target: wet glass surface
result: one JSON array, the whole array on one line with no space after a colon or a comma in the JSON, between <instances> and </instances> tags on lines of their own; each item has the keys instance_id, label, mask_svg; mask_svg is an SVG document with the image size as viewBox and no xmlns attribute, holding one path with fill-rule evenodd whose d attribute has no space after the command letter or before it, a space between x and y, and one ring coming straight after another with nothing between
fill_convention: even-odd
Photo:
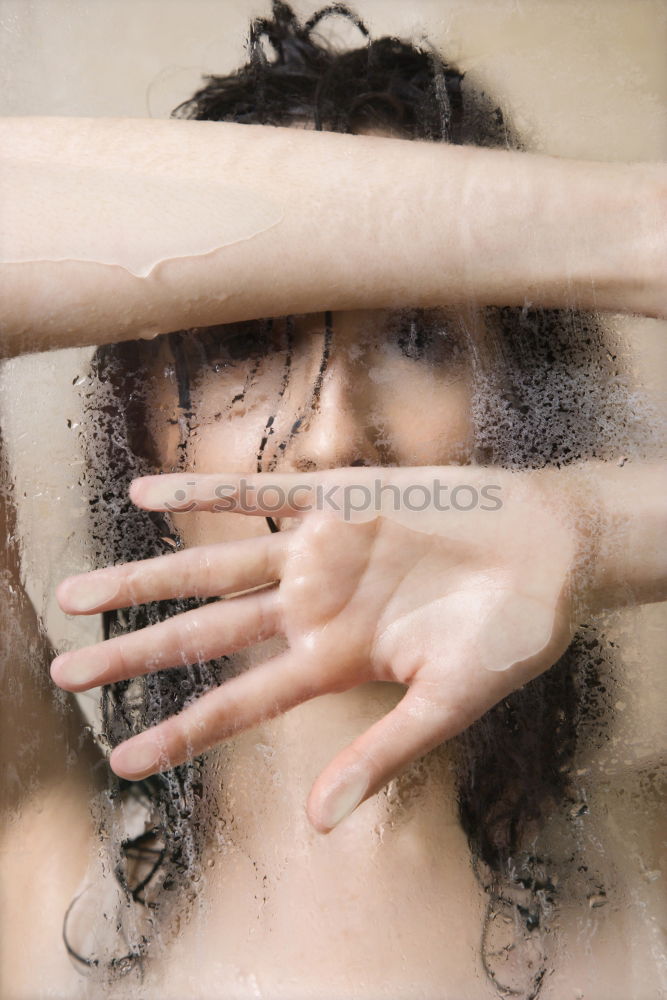
<instances>
[{"instance_id":1,"label":"wet glass surface","mask_svg":"<svg viewBox=\"0 0 667 1000\"><path fill-rule=\"evenodd\" d=\"M186 596L87 618L64 615L53 594L63 576L210 543L261 537L282 523L232 514L167 515L140 511L126 499L130 479L152 472L304 472L331 467L491 466L519 471L602 460L617 466L664 459L664 322L534 309L409 309L292 316L178 331L150 341L32 355L4 362L1 372L7 508L4 783L8 790L3 851L6 879L4 922L16 913L34 965L1 963L5 996L252 997L517 997L648 998L667 988L660 837L664 782L664 604L596 614L582 625L554 667L496 706L462 734L413 763L327 837L314 831L303 810L311 785L332 757L396 704L404 688L384 679L320 697L244 732L193 762L139 783L116 779L103 759L109 748L284 650L285 641L275 636L232 654L70 696L46 679L50 655L147 626L207 602ZM554 21L553 6L451 3L448 12L424 3L418 24L467 73L467 85L487 92L525 148L588 159L648 159L665 157L664 11L657 5L561 4L568 16ZM0 11L14 76L2 114L122 115L154 115L164 117L197 86L201 71L229 71L241 61L243 32L256 7L240 5L221 16L219 4L171 5L156 35L152 4L136 2L136 54L152 53L119 91L117 65L104 66L100 85L88 51L109 52L128 7L5 2ZM375 35L416 32L417 14L371 2L357 4ZM76 81L63 60L67 33L75 32ZM356 46L358 35L332 23L331 36ZM24 83L20 76L28 50L34 63ZM30 605L16 586L19 561Z\"/></svg>"}]
</instances>

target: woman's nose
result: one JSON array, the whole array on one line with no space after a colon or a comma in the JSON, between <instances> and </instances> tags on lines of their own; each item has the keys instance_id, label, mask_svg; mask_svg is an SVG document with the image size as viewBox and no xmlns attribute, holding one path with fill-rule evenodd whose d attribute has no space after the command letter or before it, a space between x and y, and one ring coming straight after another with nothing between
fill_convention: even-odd
<instances>
[{"instance_id":1,"label":"woman's nose","mask_svg":"<svg viewBox=\"0 0 667 1000\"><path fill-rule=\"evenodd\" d=\"M379 430L374 419L375 395L363 363L355 362L346 343L337 343L333 336L329 356L323 370L318 392L314 392L311 402L296 420L284 452L284 466L290 467L295 471L307 471L357 465L382 465L382 449Z\"/></svg>"}]
</instances>

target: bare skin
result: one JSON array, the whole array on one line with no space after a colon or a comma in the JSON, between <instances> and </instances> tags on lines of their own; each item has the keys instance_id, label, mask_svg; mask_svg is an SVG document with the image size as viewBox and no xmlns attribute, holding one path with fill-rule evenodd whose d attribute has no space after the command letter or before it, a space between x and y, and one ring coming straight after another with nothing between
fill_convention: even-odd
<instances>
[{"instance_id":1,"label":"bare skin","mask_svg":"<svg viewBox=\"0 0 667 1000\"><path fill-rule=\"evenodd\" d=\"M232 253L227 249L191 261L173 261L164 265L160 282L135 278L116 269L101 271L93 264L15 264L3 265L9 280L3 287L6 289L7 325L5 326L7 349L11 352L92 341L101 342L114 336L136 336L150 328L151 332L164 332L177 326L320 308L412 304L408 298L410 283L417 275L405 270L406 261L397 256L387 268L369 272L368 281L354 283L363 262L370 259L366 252L371 242L375 245L381 218L380 206L386 202L386 187L379 180L369 195L371 208L374 203L378 213L374 224L372 211L369 212L370 223L358 239L348 243L350 232L346 231L344 245L360 248L358 261L352 259L348 271L346 261L335 289L325 288L324 295L319 294L316 280L322 271L315 268L310 272L302 266L305 260L313 259L314 239L302 223L294 239L287 244L298 249L294 258L284 253L284 240L254 241L251 256L255 265L251 268L248 261L249 244L236 244ZM262 601L273 608L268 617L274 617L270 623L269 633L275 629L287 635L288 642L308 652L305 634L319 631L316 648L324 652L326 669L318 675L323 661L309 663L301 659L295 679L300 701L303 695L314 692L322 696L286 715L261 723L266 742L270 743L281 730L288 736L300 731L302 746L320 745L320 757L301 762L295 794L299 798L290 804L286 813L283 794L276 801L276 823L287 815L291 818L283 835L286 833L286 856L295 857L294 844L288 844L295 830L304 837L303 827L299 825L303 800L309 784L320 775L309 802L309 818L318 831L332 830L336 803L331 798L332 785L341 779L341 773L351 760L356 765L359 755L355 737L362 742L369 738L350 731L354 727L341 721L336 738L333 734L323 737L322 722L332 712L332 698L349 710L361 696L366 702L362 713L363 726L385 726L382 720L391 718L399 689L389 685L377 685L382 693L369 709L375 686L366 683L369 680L409 681L415 679L430 684L430 694L437 688L440 698L446 684L452 681L461 684L470 680L466 668L474 660L481 633L466 635L461 643L461 656L455 663L459 673L433 675L433 663L424 655L424 649L415 649L420 661L418 664L401 662L387 640L389 633L382 640L387 648L370 665L366 653L373 638L379 637L383 626L405 620L405 608L392 609L390 600L372 608L373 614L368 622L369 604L348 602L346 639L350 624L362 624L353 655L341 661L330 654L321 626L336 620L326 602L311 606L309 613L313 619L305 621L294 610L293 601L287 599L303 583L293 570L296 555L306 558L306 584L312 588L318 579L318 546L323 546L329 559L333 548L338 552L338 543L343 533L354 531L355 545L360 541L358 552L344 552L341 577L342 586L336 600L346 602L352 581L364 571L384 580L390 568L400 595L403 583L414 565L423 557L424 538L432 535L414 530L414 527L376 521L373 525L318 524L314 519L304 519L303 527L286 534L288 541L256 538L257 543L244 551L259 553L258 562L268 559L270 572L267 574L258 573L258 583L281 580L280 586L260 596L222 602L221 608L214 608L217 614L230 610L232 615L239 606L250 607L251 611L244 628L239 629L240 643L245 646L248 635L257 635L257 621L251 616ZM590 238L592 221L604 218L605 231L597 233L607 255L599 275L593 276L596 291L612 288L612 293L604 300L610 308L646 311L650 315L663 315L664 306L656 305L665 288L655 276L662 251L653 223L647 227L647 218L652 217L654 204L662 204L658 169L652 166L609 173L601 165L582 165L570 175L568 166L552 160L546 173L535 172L531 168L537 165L537 159L521 157L515 161L518 173L513 174L520 205L524 206L527 221L535 218L536 204L550 204L553 211L548 219L548 231L553 236L554 218L566 219L559 238L546 241L554 249L553 259L542 259L538 276L531 270L534 266L533 246L514 242L506 222L506 207L497 188L497 201L491 199L486 205L483 217L489 221L489 256L477 257L472 253L466 260L468 267L466 293L478 302L493 301L500 284L504 290L501 297L523 302L524 292L516 289L529 287L544 304L563 304L573 300L580 305L590 301L585 299L584 289L591 287L591 261L596 257L586 252L586 273L581 280L581 295L577 291L573 294L557 261L565 259L579 238ZM432 713L427 734L405 727L406 738L399 757L380 751L365 790L369 795L401 766L474 718L497 697L501 697L508 685L522 684L527 678L548 667L570 633L572 592L569 583L573 557L581 540L562 516L550 519L549 508L533 490L530 507L546 535L566 555L562 569L549 581L552 588L547 604L552 612L551 629L547 638L548 653L541 660L538 655L545 649L543 643L534 654L525 655L505 671L482 670L474 666L480 686L460 688L461 696L453 714L450 707L436 718ZM460 955L474 956L481 901L475 895L466 860L461 853L461 832L453 823L444 823L442 814L438 812L435 793L447 786L446 778L430 788L434 795L427 806L413 816L411 834L406 841L395 839L394 846L398 853L395 858L394 872L415 850L421 860L418 867L421 890L424 890L420 900L430 899L435 907L437 900L470 899L470 911L462 918L462 934L459 945L448 955L438 956L438 962L432 961L428 973L433 982L443 981L444 975L453 989L460 983L461 988L456 996L463 996L463 985L474 981L469 996L486 996L486 986L481 984L476 958L461 961L457 966ZM318 838L332 845L328 850L311 845L313 859L319 858L319 866L314 862L308 884L296 889L296 898L307 901L311 876L316 880L323 875L324 866L330 869L327 884L336 900L337 885L341 896L337 900L343 913L345 896L353 893L355 881L358 883L360 872L350 872L344 879L341 878L341 861L348 856L343 846L353 838L356 853L369 849L369 830L382 818L382 804L377 796L368 798L357 814L328 838ZM480 563L475 561L475 553L469 544L462 562L455 564L448 544L443 543L429 546L428 558L433 559L433 567L445 587L445 593L470 589L481 598L484 596L476 584L485 575ZM448 295L442 291L442 274L450 271L441 266L446 257L439 259L437 268L423 272L424 263L433 260L432 242L423 244L413 269L426 274L421 303L447 302ZM395 464L409 466L435 464L441 468L461 459L465 434L457 432L454 451L445 448L415 460L415 440L405 443L406 449ZM315 462L315 468L327 468L330 464L358 477L361 470L348 468L352 457L349 453L323 458L319 447L327 434L321 425L312 429L305 439L310 462ZM516 544L508 547L509 553L494 550L497 556L493 567L509 575L515 590L525 566L525 550L522 562L519 532L509 531ZM206 291L198 301L197 295L212 287L219 287L215 268L219 268L224 257L225 272L235 286L245 288L237 312L228 310L221 297ZM238 777L235 782L233 772L230 783L238 796L242 796L244 787L253 787L253 782L247 780L251 763L242 764L243 749L251 750L256 730L236 737ZM245 718L248 727L269 716L262 698L252 698L253 673L260 677L263 666L250 671L238 680L245 682L247 716ZM256 266L258 247L264 246L266 261L272 266L287 260L284 280L273 282L270 288L248 286L248 274L260 275L256 280L261 284L266 268ZM263 843L266 846L266 829L257 818L256 828L253 826L253 812L258 804L249 802L244 810L249 826L245 831L250 856L261 856ZM239 868L238 881L220 886L216 904L219 927L224 915L225 897L235 893L237 912L244 884L247 890L247 880ZM647 579L638 580L636 595L638 600L657 599L644 596L651 592L663 597L662 587L664 580L652 565ZM449 197L441 191L441 185L433 187L433 199L420 207L424 214L414 225L427 223L432 226L436 202L440 210L457 203L454 197L451 203L438 202L437 199ZM504 274L499 283L488 280L482 261L510 261L514 284L508 283ZM381 539L391 534L392 547L401 553L401 563L393 566L385 553L379 561L371 543L380 532ZM434 844L436 833L440 847L447 846L438 860L437 878L427 865L422 865L424 844ZM202 449L197 472L210 471L221 467L220 452L214 462L216 440L209 439L209 450ZM219 529L225 538L221 548L207 554L208 565L217 567L225 563L229 569L229 535L224 528ZM601 213L599 203L588 217L583 206L590 205L591 183L601 199L610 198L617 211ZM193 524L189 535L189 545L206 539L202 538L202 522L193 519L208 516L200 513L180 515L183 525L189 517ZM206 588L197 572L196 580L188 577L188 571L183 567L184 577L178 579L179 591L187 586L196 592ZM315 948L313 965L303 975L313 984L324 968L319 960L324 956ZM632 511L620 508L621 521L628 524L628 531L642 533L643 525L638 517L632 522ZM261 941L255 941L243 954L245 968L251 968L258 950L262 952ZM229 576L222 580L222 588L233 594L248 579ZM165 967L166 982L170 989L178 989L178 953L171 972ZM486 153L469 150L465 153L475 158L483 175L488 180L494 171L484 172L488 161L485 159ZM612 566L602 572L609 593L613 592L619 581ZM363 964L365 946L356 957L363 968L362 980L377 974L377 967ZM265 927L266 945L271 941L271 927L287 927L287 923L280 920L280 907L271 923ZM150 581L154 568L145 569L148 580L134 580L132 586L146 587L145 594L160 581ZM266 966L262 975L270 976L272 969L278 968L272 948L266 948ZM197 981L204 992L210 984L211 971L198 969ZM414 912L408 907L406 914L405 933L418 919L422 901ZM134 134L152 142L157 134L149 129L141 130L148 123L139 123ZM428 618L428 609L435 606L438 595L426 591L422 605ZM41 310L42 318L46 312L50 322L35 324L30 312L34 305ZM281 708L287 707L288 686L281 682L277 693ZM25 126L27 143L39 140L39 126ZM639 220L635 239L626 242L628 220ZM544 197L550 189L551 170L557 171L556 194L553 200ZM260 531L261 521L238 531L250 539ZM252 995L253 982L236 983L239 995ZM76 584L65 584L62 594L64 606L74 614L81 610L67 603L67 590ZM393 883L398 898L408 898L410 886ZM209 732L206 746L228 733L225 729ZM430 935L424 939L425 956L435 955ZM287 941L282 950L287 965L300 957L287 951ZM483 244L481 231L473 237L472 248L479 249ZM524 184L521 176L524 166L531 171L531 184ZM153 655L163 655L164 649L150 639ZM354 215L354 205L340 210L347 220ZM341 751L340 740L350 741L342 759L335 755ZM270 130L273 144L283 142L279 137L281 130ZM87 660L91 666L100 652L87 651ZM85 685L67 684L64 677L58 677L70 689L82 690ZM200 166L207 159L206 150L196 153ZM371 289L370 298L360 299L360 288ZM456 870L446 864L445 858L457 857ZM24 294L29 279L34 296L29 299ZM100 157L109 153L109 142L100 146ZM308 176L316 176L316 163L309 163ZM444 239L440 247L443 254L453 245ZM410 972L410 981L405 983L406 997L414 986ZM234 914L231 911L226 915L230 928L234 925ZM362 156L356 166L363 172L367 164ZM211 622L211 634L218 635L218 622ZM334 379L329 387L335 393L341 381ZM94 303L98 319L91 323L91 308ZM594 183L604 177L610 178L608 187L604 183L599 186ZM422 146L414 155L418 157L429 156ZM103 602L94 609L116 606L113 602ZM269 785L265 789L267 802L273 802ZM142 485L137 486L135 499L141 501ZM454 266L459 256L458 250L448 261ZM431 619L431 627L440 625L439 615ZM345 946L349 955L349 942L341 936L341 947ZM66 659L53 668L57 676L60 667L65 667ZM628 248L643 247L642 253L630 253ZM176 557L167 557L170 573ZM599 592L595 589L586 598L599 598ZM390 941L387 942L387 960L393 951ZM172 722L173 733L178 736L178 722ZM521 191L533 191L523 202ZM108 222L113 228L115 213L110 213ZM332 966L328 973L328 986L335 971ZM343 687L352 689L329 696L326 692L339 692ZM664 516L659 508L654 524ZM227 520L222 514L215 519L222 524ZM405 192L408 203L414 209L409 192ZM156 501L146 498L143 505L149 506ZM392 241L391 246L401 247L401 240ZM416 967L416 962L407 961L411 971ZM510 248L513 256L498 252ZM391 171L397 168L394 162L386 177L391 178ZM575 206L569 216L565 205ZM400 470L415 475L415 468ZM373 921L371 912L366 914L368 924ZM578 179L585 178L587 182L580 187ZM269 554L271 549L279 550L275 557ZM398 984L397 970L391 981ZM243 465L231 472L246 471ZM269 841L275 844L280 831ZM297 513L286 509L285 517ZM94 158L96 148L94 140L91 147ZM627 565L618 564L621 571L627 570ZM169 748L178 757L178 747ZM449 892L442 891L448 879ZM638 213L634 210L640 203L643 207ZM163 988L156 995L168 995ZM298 162L302 164L305 145ZM404 280L397 284L398 273ZM239 955L243 942L238 940ZM86 133L85 140L89 142L91 135ZM401 851L406 850L405 858L401 858ZM279 657L285 651L275 650ZM297 857L299 844L303 842L297 838ZM262 789L261 778L256 787ZM130 133L136 126L127 126ZM460 273L456 276L460 288ZM566 190L570 197L562 197ZM405 171L405 176L410 176L410 170ZM140 643L140 637L131 637ZM566 215L558 211L559 205ZM442 912L442 919L446 919L446 913ZM554 646L549 645L554 636ZM282 897L283 906L287 899Z\"/></svg>"},{"instance_id":2,"label":"bare skin","mask_svg":"<svg viewBox=\"0 0 667 1000\"><path fill-rule=\"evenodd\" d=\"M62 608L70 613L93 612L171 597L245 594L187 613L148 629L58 657L51 670L55 681L67 689L78 691L197 659L208 660L282 634L289 649L113 752L111 766L122 776L140 778L186 760L238 732L313 697L349 689L370 681L388 681L408 686L400 704L336 757L319 777L309 797L308 813L316 829L326 833L415 759L454 736L501 699L552 665L566 649L578 624L604 603L600 589L610 555L603 540L601 557L586 581L577 563L589 558L591 512L581 511L582 483L591 478L591 467L576 474L509 474L503 471L436 467L429 469L339 469L306 477L301 474L252 476L255 491L270 485L284 496L298 484L298 500L277 513L295 518L318 486L338 488L339 503L344 486L382 483L428 489L439 476L453 492L462 484L467 496L493 482L504 503L500 510L492 502L474 511L405 510L387 515L365 511L362 523L351 524L328 513L302 514L298 529L242 542L195 548L176 555L65 580L58 591ZM221 502L213 490L225 477L194 480L190 473L136 481L132 496L141 507L163 510L178 487L189 485L185 509L216 510ZM667 597L667 573L633 548L636 571L645 573L644 589L654 600ZM267 493L266 505L254 504L259 516L275 513L275 494ZM648 524L643 549L648 553L657 524ZM95 603L93 586L114 596ZM656 469L654 488L667 478ZM255 590L279 580L279 588ZM632 571L626 560L624 580Z\"/></svg>"},{"instance_id":3,"label":"bare skin","mask_svg":"<svg viewBox=\"0 0 667 1000\"><path fill-rule=\"evenodd\" d=\"M185 936L152 969L156 992L170 987L195 954L218 954L221 933L229 950L218 966L208 957L197 970L196 988L204 999L216 988L252 990L253 977L274 996L293 996L295 974L316 996L323 984L352 997L337 955L408 997L447 981L455 997L487 995L475 934L481 926L483 899L462 858L446 745L426 760L427 782L406 813L393 807L390 789L374 794L399 769L409 788L416 777L408 762L457 729L508 689L551 664L568 640L570 628L596 607L659 598L665 575L653 543L663 510L650 499L659 495L662 470L592 466L535 477L447 464L466 453L466 372L435 367L451 411L419 413L418 402L428 392L429 365L396 360L390 348L372 355L365 314L335 314L331 364L318 411L284 454L281 473L245 476L256 485L247 506L258 500L259 485L306 486L293 499L303 507L315 483L364 484L381 475L384 483L432 485L435 473L446 483L501 483L505 507L488 511L365 512L355 525L288 507L275 511L275 494L264 495L286 532L270 537L262 518L225 509L214 489L252 471L255 443L265 420L262 383L238 417L218 423L215 412L243 378L243 363L204 376L195 388L199 429L191 441L191 474L138 481L131 494L143 507L172 507L189 550L145 564L114 568L64 582L58 594L66 610L77 613L77 597L95 603L103 586L115 591L98 609L173 593L233 593L280 580L279 586L229 599L147 633L67 655L55 667L109 668L111 650L123 647L123 666L143 671L179 658L186 647L203 655L238 646L246 672L159 727L166 757L225 739L217 809L236 818L232 857L210 846L216 866ZM479 662L486 637L494 653L525 641L526 614L517 622L508 614L507 593L545 601L548 624L537 655L496 673ZM577 956L573 938L568 939L567 976L609 994L610 983L629 985L613 961L613 941L620 929L602 912L595 961ZM457 944L440 951L429 933L410 946L410 970L421 969L418 986L404 981L391 942L419 923L425 908L449 924L453 905L459 915ZM321 349L321 318L305 318L295 354L297 393L277 419L293 420L301 374L312 371ZM369 411L374 412L394 448L382 457L395 468L350 468L352 460L377 461L380 442L367 429ZM362 804L337 827L335 813L362 765L366 770ZM373 935L372 957L366 957L367 930L358 942L343 932L351 923L371 927L376 906L385 914L382 934ZM167 386L159 411L166 468L174 461L166 417L177 411ZM221 455L232 471L214 477L198 475ZM461 593L472 597L475 610L462 622L455 618ZM358 897L365 864L374 865L374 889ZM403 682L421 699L421 715L411 714ZM595 550L605 556L582 573L578 558ZM267 889L256 904L248 895L259 879ZM591 515L604 542L591 548ZM321 916L313 916L313 898L327 900ZM391 899L383 899L384 871L391 880ZM493 587L495 574L510 584L504 592ZM286 911L302 913L297 933ZM568 932L575 936L579 911L574 910ZM123 774L121 747L111 762ZM418 468L407 463L430 460L440 464ZM329 466L329 471L307 473L294 470ZM571 987L561 976L554 991ZM289 787L274 780L289 772ZM385 831L377 854L376 831ZM613 530L617 545L603 544ZM257 928L248 942L245 927ZM406 399L396 387L408 384Z\"/></svg>"},{"instance_id":4,"label":"bare skin","mask_svg":"<svg viewBox=\"0 0 667 1000\"><path fill-rule=\"evenodd\" d=\"M396 139L224 123L120 119L12 118L0 121L0 180L10 212L0 249L0 338L4 354L105 342L257 317L347 309L468 304L568 306L667 316L664 285L667 257L667 177L664 165L590 163L529 154ZM165 258L146 278L134 275L127 233L153 233L148 262ZM219 250L197 245L197 233L218 201L230 208L220 222ZM56 259L72 252L71 232L87 241L96 235L86 261ZM266 219L243 229L244 206L266 200ZM39 200L39 183L57 169L60 181L45 204ZM186 181L174 191L175 162ZM138 195L128 195L127 164Z\"/></svg>"},{"instance_id":5,"label":"bare skin","mask_svg":"<svg viewBox=\"0 0 667 1000\"><path fill-rule=\"evenodd\" d=\"M46 981L56 984L62 995L76 996L81 979L70 963L62 944L62 918L84 875L96 842L90 802L104 784L101 754L86 731L77 705L62 703L47 683L48 662L53 653L38 626L36 614L22 586L13 506L4 499L0 503L0 524L5 543L0 549L0 572L2 576L2 603L0 607L0 658L2 685L0 704L0 759L2 766L0 793L0 993L9 998L34 998L36 983ZM6 477L4 454L0 450L0 464ZM58 862L54 865L54 845L57 845Z\"/></svg>"}]
</instances>

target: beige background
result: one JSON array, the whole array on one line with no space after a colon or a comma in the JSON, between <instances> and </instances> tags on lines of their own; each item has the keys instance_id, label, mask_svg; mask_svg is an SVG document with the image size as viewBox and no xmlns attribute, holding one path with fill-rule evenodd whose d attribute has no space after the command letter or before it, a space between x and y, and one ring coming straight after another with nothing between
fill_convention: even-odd
<instances>
[{"instance_id":1,"label":"beige background","mask_svg":"<svg viewBox=\"0 0 667 1000\"><path fill-rule=\"evenodd\" d=\"M375 34L395 33L418 41L426 36L462 69L481 79L513 110L514 120L536 149L562 156L620 160L665 159L667 147L667 3L656 0L430 0L359 0L355 7ZM191 94L205 72L228 72L242 61L248 19L271 9L264 0L0 0L0 115L34 115L167 117L171 108ZM19 359L4 364L0 373L2 421L14 467L28 589L58 648L90 641L84 633L96 624L68 621L54 605L53 586L64 574L85 569L85 514L75 483L82 462L75 445L79 406L74 380L85 375L89 351L68 351ZM660 702L655 690L666 634L664 608L652 607L618 621L642 639L633 649L639 684L648 685L641 718L628 718L628 733L648 753L660 728ZM666 417L667 324L649 320L622 320L639 380L662 416ZM322 30L330 38L355 44L359 33L335 17ZM307 17L318 5L298 0L294 9ZM655 719L647 718L647 705L654 705Z\"/></svg>"}]
</instances>

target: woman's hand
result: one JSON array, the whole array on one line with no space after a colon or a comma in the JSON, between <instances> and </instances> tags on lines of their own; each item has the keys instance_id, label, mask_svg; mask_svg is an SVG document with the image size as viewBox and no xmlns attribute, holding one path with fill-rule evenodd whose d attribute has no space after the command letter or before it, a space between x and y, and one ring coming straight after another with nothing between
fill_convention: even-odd
<instances>
[{"instance_id":1,"label":"woman's hand","mask_svg":"<svg viewBox=\"0 0 667 1000\"><path fill-rule=\"evenodd\" d=\"M280 633L289 647L275 658L224 683L173 717L115 749L110 760L116 773L135 779L180 763L238 732L320 694L342 691L375 679L408 685L399 705L339 754L318 778L309 797L308 814L317 830L327 831L410 762L464 729L495 703L552 665L569 644L573 620L573 570L584 543L562 496L548 495L554 475L460 468L337 469L307 476L263 474L246 478L181 475L150 477L134 482L131 495L138 505L149 509L226 510L299 519L277 534L203 547L66 579L57 590L62 609L70 613L90 613L173 597L227 595L225 599L182 614L154 626L58 657L51 668L55 682L73 692L170 667L226 655Z\"/></svg>"}]
</instances>

